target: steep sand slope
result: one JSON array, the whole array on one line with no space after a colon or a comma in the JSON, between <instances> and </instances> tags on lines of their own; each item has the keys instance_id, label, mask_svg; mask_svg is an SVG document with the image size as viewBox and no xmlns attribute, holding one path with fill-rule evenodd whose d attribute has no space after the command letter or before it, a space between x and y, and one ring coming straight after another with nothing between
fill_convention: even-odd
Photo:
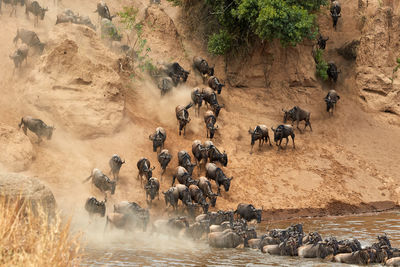
<instances>
[{"instance_id":1,"label":"steep sand slope","mask_svg":"<svg viewBox=\"0 0 400 267\"><path fill-rule=\"evenodd\" d=\"M269 87L259 87L266 84L257 55L264 52L255 51L245 64L232 65L232 70L225 74L223 60L211 58L197 46L198 40L191 42L185 38L185 28L180 19L178 10L163 2L162 9L153 6L146 10L147 0L135 4L140 8L139 17L145 20L144 36L152 50L149 55L156 61L178 60L185 68L191 69L191 58L195 55L202 55L217 63L216 73L223 78L237 76L247 88L224 88L219 100L226 105L218 120L220 130L213 141L221 150L226 150L229 157L228 167L223 169L228 176L233 176L231 190L218 199L217 208L235 208L238 202L250 202L265 209L330 208L333 212L344 207L338 201L353 205L362 203L389 202L386 208L399 201L399 176L397 170L400 147L400 129L377 112L361 106L355 87L356 75L354 63L348 62L338 56L335 49L347 41L362 36L353 15L358 8L354 0L343 1L343 14L337 32L333 31L327 10L320 15L321 32L330 36L326 58L335 60L343 72L337 84L321 83L314 77L314 65L309 44L285 51L272 44L269 54L277 54L267 73L270 77ZM198 139L205 140L206 135L202 114L197 119L191 109L191 118L186 137L178 136L174 109L177 104L187 104L190 100L190 88L202 81L192 70L187 84L178 88L171 94L161 99L158 89L147 79L135 79L134 83L118 77L116 61L119 56L110 51L93 31L77 25L54 25L56 7L49 1L50 12L35 30L48 44L42 56L32 55L20 72L12 75L11 61L7 58L14 48L12 41L18 26L33 29L32 19L28 21L20 8L17 18L0 17L1 23L0 63L3 73L0 81L2 122L16 128L22 115L29 114L57 126L53 138L37 146L35 135L29 134L35 156L31 165L24 164L27 173L35 175L50 185L61 207L82 212L84 200L90 195L102 196L88 184L82 186L81 182L95 166L108 172L108 159L116 152L126 159L116 193L109 203L125 200L145 203L144 192L137 178L136 161L144 156L157 166L153 176L160 177L160 170L148 136L158 125L166 128L168 135L166 145L174 157L162 182L162 191L170 186L173 169L177 164L177 151L184 149L190 152L192 140ZM248 129L260 123L276 127L282 120L281 109L299 105L310 111L314 131L301 134L296 130L296 149L292 150L290 141L288 149L277 152L276 147L265 146L251 156ZM332 85L342 97L333 118L327 116L323 98ZM74 8L97 22L97 16L92 13L97 1L64 1L60 5ZM112 13L121 9L128 1L121 3L109 3ZM156 201L155 207L164 208L164 201ZM236 73L244 65L243 76Z\"/></svg>"}]
</instances>

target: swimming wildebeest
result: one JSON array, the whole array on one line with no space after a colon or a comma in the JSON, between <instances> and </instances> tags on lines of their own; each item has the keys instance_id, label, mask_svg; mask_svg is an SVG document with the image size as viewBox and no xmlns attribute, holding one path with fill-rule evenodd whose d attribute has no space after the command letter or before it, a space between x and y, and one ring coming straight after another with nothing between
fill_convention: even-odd
<instances>
[{"instance_id":1,"label":"swimming wildebeest","mask_svg":"<svg viewBox=\"0 0 400 267\"><path fill-rule=\"evenodd\" d=\"M351 264L359 264L364 265L368 264L370 259L369 256L368 251L364 250L359 250L361 251L358 251L350 253L341 253L334 256L333 261L333 262L337 262Z\"/></svg>"},{"instance_id":2,"label":"swimming wildebeest","mask_svg":"<svg viewBox=\"0 0 400 267\"><path fill-rule=\"evenodd\" d=\"M183 135L185 136L186 130L186 126L190 121L188 109L194 105L191 103L186 106L178 105L175 110L177 119L179 124L179 135L181 135L181 131L183 130L184 131Z\"/></svg>"},{"instance_id":3,"label":"swimming wildebeest","mask_svg":"<svg viewBox=\"0 0 400 267\"><path fill-rule=\"evenodd\" d=\"M234 211L227 211L219 210L216 212L210 212L206 214L202 214L196 217L195 220L197 221L208 220L210 221L210 225L220 225L224 222L229 222L231 226L232 224L233 226L234 218Z\"/></svg>"},{"instance_id":4,"label":"swimming wildebeest","mask_svg":"<svg viewBox=\"0 0 400 267\"><path fill-rule=\"evenodd\" d=\"M310 112L304 110L297 106L294 106L293 108L288 111L283 109L281 110L284 112L283 123L286 123L288 119L289 120L292 120L292 127L295 121L297 121L297 129L299 129L301 133L303 131L298 127L300 122L304 120L305 122L305 124L304 131L305 129L308 125L310 129L312 132L312 127L310 121Z\"/></svg>"},{"instance_id":5,"label":"swimming wildebeest","mask_svg":"<svg viewBox=\"0 0 400 267\"><path fill-rule=\"evenodd\" d=\"M214 90L215 92L216 90L218 94L221 94L222 87L226 85L224 84L222 84L217 77L213 76L211 76L208 80L208 86Z\"/></svg>"},{"instance_id":6,"label":"swimming wildebeest","mask_svg":"<svg viewBox=\"0 0 400 267\"><path fill-rule=\"evenodd\" d=\"M233 213L238 214L238 217L241 218L245 219L246 221L250 221L254 219L256 219L259 224L261 221L262 215L262 211L261 209L257 209L251 204L247 204L242 203L238 204L236 211Z\"/></svg>"},{"instance_id":7,"label":"swimming wildebeest","mask_svg":"<svg viewBox=\"0 0 400 267\"><path fill-rule=\"evenodd\" d=\"M111 168L110 173L112 173L114 180L118 180L119 176L119 173L122 166L125 162L125 159L123 162L122 159L118 156L120 155L115 154L110 158L109 162L110 170Z\"/></svg>"},{"instance_id":8,"label":"swimming wildebeest","mask_svg":"<svg viewBox=\"0 0 400 267\"><path fill-rule=\"evenodd\" d=\"M173 81L175 86L182 80L182 82L186 82L189 74L191 73L187 71L178 63L176 62L173 63L165 64L164 63L161 67L161 72L162 72L169 76Z\"/></svg>"},{"instance_id":9,"label":"swimming wildebeest","mask_svg":"<svg viewBox=\"0 0 400 267\"><path fill-rule=\"evenodd\" d=\"M102 19L105 18L111 21L112 21L113 18L117 16L115 15L111 16L110 13L109 9L106 3L102 2L101 2L97 4L97 9L93 12L98 14Z\"/></svg>"},{"instance_id":10,"label":"swimming wildebeest","mask_svg":"<svg viewBox=\"0 0 400 267\"><path fill-rule=\"evenodd\" d=\"M41 53L42 53L45 45L46 44L42 43L35 32L23 29L17 29L17 33L13 41L16 45L18 41L20 38L22 42L30 47L34 48Z\"/></svg>"},{"instance_id":11,"label":"swimming wildebeest","mask_svg":"<svg viewBox=\"0 0 400 267\"><path fill-rule=\"evenodd\" d=\"M329 39L329 37L324 38L326 37L324 37L320 34L317 40L317 42L319 49L325 50L324 49L326 48L326 43Z\"/></svg>"},{"instance_id":12,"label":"swimming wildebeest","mask_svg":"<svg viewBox=\"0 0 400 267\"><path fill-rule=\"evenodd\" d=\"M330 90L326 96L325 96L324 100L326 103L327 107L326 111L330 113L330 115L333 115L333 111L335 108L337 102L340 98L340 97L335 90Z\"/></svg>"},{"instance_id":13,"label":"swimming wildebeest","mask_svg":"<svg viewBox=\"0 0 400 267\"><path fill-rule=\"evenodd\" d=\"M180 184L183 184L189 187L192 184L197 184L197 181L193 180L190 173L183 167L182 166L178 166L177 168L176 166L176 170L173 176L172 185L173 186L175 182L176 178Z\"/></svg>"},{"instance_id":14,"label":"swimming wildebeest","mask_svg":"<svg viewBox=\"0 0 400 267\"><path fill-rule=\"evenodd\" d=\"M222 248L235 248L240 245L244 243L244 239L238 234L232 230L230 229L226 229L225 231L221 232L215 232L209 233L208 238L209 244L211 247Z\"/></svg>"},{"instance_id":15,"label":"swimming wildebeest","mask_svg":"<svg viewBox=\"0 0 400 267\"><path fill-rule=\"evenodd\" d=\"M196 158L196 163L199 168L200 170L201 168L201 163L203 160L204 166L207 162L208 158L208 153L207 149L203 146L200 140L194 140L192 144L192 155L193 153L195 160Z\"/></svg>"},{"instance_id":16,"label":"swimming wildebeest","mask_svg":"<svg viewBox=\"0 0 400 267\"><path fill-rule=\"evenodd\" d=\"M198 117L200 110L200 109L202 105L204 95L203 93L203 89L198 87L196 87L192 89L191 94L191 98L194 106L197 106L197 109L195 109L195 113Z\"/></svg>"},{"instance_id":17,"label":"swimming wildebeest","mask_svg":"<svg viewBox=\"0 0 400 267\"><path fill-rule=\"evenodd\" d=\"M214 207L215 207L217 198L217 194L213 193L210 181L205 177L204 178L203 176L199 178L198 186L202 191L204 195L208 198L209 198L211 206Z\"/></svg>"},{"instance_id":18,"label":"swimming wildebeest","mask_svg":"<svg viewBox=\"0 0 400 267\"><path fill-rule=\"evenodd\" d=\"M212 142L213 141L205 141L204 145L208 152L208 157L211 163L217 162L221 163L224 167L226 167L228 163L228 159L227 155L225 151L222 154L219 150Z\"/></svg>"},{"instance_id":19,"label":"swimming wildebeest","mask_svg":"<svg viewBox=\"0 0 400 267\"><path fill-rule=\"evenodd\" d=\"M35 16L34 25L35 26L37 26L39 21L39 16L41 20L43 20L45 15L46 11L48 11L48 8L42 8L38 2L36 1L31 2L30 0L26 0L25 3L26 7L25 12L27 16L29 16L29 12L33 14Z\"/></svg>"},{"instance_id":20,"label":"swimming wildebeest","mask_svg":"<svg viewBox=\"0 0 400 267\"><path fill-rule=\"evenodd\" d=\"M201 74L203 76L207 75L209 76L213 76L214 74L214 64L211 68L209 65L207 61L200 57L197 56L193 57L193 63L194 69L198 70Z\"/></svg>"},{"instance_id":21,"label":"swimming wildebeest","mask_svg":"<svg viewBox=\"0 0 400 267\"><path fill-rule=\"evenodd\" d=\"M299 247L298 249L298 253L299 257L308 258L325 258L330 255L335 255L337 251L336 248L337 244L335 244L328 242L324 241L320 241L313 244L305 244Z\"/></svg>"},{"instance_id":22,"label":"swimming wildebeest","mask_svg":"<svg viewBox=\"0 0 400 267\"><path fill-rule=\"evenodd\" d=\"M98 201L95 197L91 197L87 199L85 205L85 209L89 214L91 216L94 214L98 214L102 217L106 216L105 215L106 210L106 206L107 198L103 201Z\"/></svg>"},{"instance_id":23,"label":"swimming wildebeest","mask_svg":"<svg viewBox=\"0 0 400 267\"><path fill-rule=\"evenodd\" d=\"M337 1L333 1L330 8L330 12L333 22L333 26L336 31L336 28L339 17L341 17L341 7L339 2Z\"/></svg>"},{"instance_id":24,"label":"swimming wildebeest","mask_svg":"<svg viewBox=\"0 0 400 267\"><path fill-rule=\"evenodd\" d=\"M167 167L172 158L172 156L167 149L163 149L157 157L162 169L162 173L161 175L165 173Z\"/></svg>"},{"instance_id":25,"label":"swimming wildebeest","mask_svg":"<svg viewBox=\"0 0 400 267\"><path fill-rule=\"evenodd\" d=\"M149 139L153 142L153 152L156 152L158 147L160 147L160 152L164 147L164 143L167 137L166 132L163 127L157 127L155 133L149 135Z\"/></svg>"},{"instance_id":26,"label":"swimming wildebeest","mask_svg":"<svg viewBox=\"0 0 400 267\"><path fill-rule=\"evenodd\" d=\"M196 165L195 163L191 163L191 158L188 152L184 150L178 152L178 164L186 169L191 176L193 172L193 170Z\"/></svg>"},{"instance_id":27,"label":"swimming wildebeest","mask_svg":"<svg viewBox=\"0 0 400 267\"><path fill-rule=\"evenodd\" d=\"M29 49L27 45L26 44L22 44L13 54L8 57L13 60L14 64L14 70L21 67L23 61L25 60L25 61L27 65L27 58Z\"/></svg>"},{"instance_id":28,"label":"swimming wildebeest","mask_svg":"<svg viewBox=\"0 0 400 267\"><path fill-rule=\"evenodd\" d=\"M330 62L329 61L328 66L327 72L328 76L332 82L336 82L338 78L338 75L341 71L337 69L337 67L334 62Z\"/></svg>"},{"instance_id":29,"label":"swimming wildebeest","mask_svg":"<svg viewBox=\"0 0 400 267\"><path fill-rule=\"evenodd\" d=\"M254 145L256 140L259 140L259 150L260 150L265 141L266 143L269 142L270 146L272 146L270 138L268 133L268 129L267 126L263 125L257 125L254 130L249 129L249 134L251 134L251 149L250 154L252 154L253 148Z\"/></svg>"},{"instance_id":30,"label":"swimming wildebeest","mask_svg":"<svg viewBox=\"0 0 400 267\"><path fill-rule=\"evenodd\" d=\"M203 212L203 213L207 214L208 212L209 204L207 203L203 193L201 189L196 185L193 184L189 186L189 191L191 195L191 199L196 203L197 203L202 206Z\"/></svg>"},{"instance_id":31,"label":"swimming wildebeest","mask_svg":"<svg viewBox=\"0 0 400 267\"><path fill-rule=\"evenodd\" d=\"M207 88L203 88L202 93L203 91L203 98L207 105L210 105L216 117L218 117L221 109L225 107L224 106L223 103L221 106L218 102L217 97L212 88L206 87Z\"/></svg>"},{"instance_id":32,"label":"swimming wildebeest","mask_svg":"<svg viewBox=\"0 0 400 267\"><path fill-rule=\"evenodd\" d=\"M156 196L157 196L159 200L159 192L160 184L157 178L153 177L152 177L147 181L149 182L145 185L146 195L146 201L148 201L148 197L150 197L150 202L149 200L150 206L152 202Z\"/></svg>"},{"instance_id":33,"label":"swimming wildebeest","mask_svg":"<svg viewBox=\"0 0 400 267\"><path fill-rule=\"evenodd\" d=\"M109 177L102 173L99 169L95 168L92 171L91 175L82 182L84 183L92 179L92 183L102 192L106 194L107 191L110 191L112 195L113 194L115 193L116 183L116 181L112 181Z\"/></svg>"},{"instance_id":34,"label":"swimming wildebeest","mask_svg":"<svg viewBox=\"0 0 400 267\"><path fill-rule=\"evenodd\" d=\"M140 179L142 185L143 181L142 180L143 175L145 175L146 180L146 184L148 181L152 176L152 172L155 168L154 165L151 169L150 165L150 161L146 158L142 157L144 158L139 159L139 160L137 163L137 167L139 171L137 177L137 179Z\"/></svg>"},{"instance_id":35,"label":"swimming wildebeest","mask_svg":"<svg viewBox=\"0 0 400 267\"><path fill-rule=\"evenodd\" d=\"M21 118L21 121L19 125L19 128L21 128L21 125L25 135L27 135L27 129L28 129L37 135L39 144L42 140L42 136L46 137L49 141L51 139L53 131L55 130L54 126L47 126L42 120L33 118L29 116L25 116Z\"/></svg>"},{"instance_id":36,"label":"swimming wildebeest","mask_svg":"<svg viewBox=\"0 0 400 267\"><path fill-rule=\"evenodd\" d=\"M209 110L204 114L204 121L206 125L207 137L208 138L212 139L214 136L215 132L218 128L218 124L217 126L215 126L216 120L216 118L213 111Z\"/></svg>"},{"instance_id":37,"label":"swimming wildebeest","mask_svg":"<svg viewBox=\"0 0 400 267\"><path fill-rule=\"evenodd\" d=\"M213 163L207 163L206 166L206 176L207 178L215 181L217 185L218 189L218 195L222 195L220 193L220 186L223 185L226 192L228 192L230 187L231 179L232 181L233 177L229 178L224 174L222 170Z\"/></svg>"},{"instance_id":38,"label":"swimming wildebeest","mask_svg":"<svg viewBox=\"0 0 400 267\"><path fill-rule=\"evenodd\" d=\"M285 147L286 149L289 139L288 137L291 136L293 144L293 149L295 148L295 144L294 140L295 136L294 131L292 126L288 125L279 125L275 130L272 126L271 128L274 133L274 140L277 146L278 146L278 151L281 147L281 145L283 138L286 138L287 142ZM279 140L279 145L278 143Z\"/></svg>"}]
</instances>

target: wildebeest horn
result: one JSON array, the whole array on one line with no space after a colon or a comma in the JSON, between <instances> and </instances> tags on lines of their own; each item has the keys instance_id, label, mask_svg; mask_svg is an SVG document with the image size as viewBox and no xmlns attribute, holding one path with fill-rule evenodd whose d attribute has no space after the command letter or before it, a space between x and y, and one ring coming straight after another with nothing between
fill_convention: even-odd
<instances>
[{"instance_id":1,"label":"wildebeest horn","mask_svg":"<svg viewBox=\"0 0 400 267\"><path fill-rule=\"evenodd\" d=\"M155 166L151 167L153 168L150 168L151 171L155 169Z\"/></svg>"},{"instance_id":2,"label":"wildebeest horn","mask_svg":"<svg viewBox=\"0 0 400 267\"><path fill-rule=\"evenodd\" d=\"M233 176L229 179L232 180L233 180L234 177Z\"/></svg>"},{"instance_id":3,"label":"wildebeest horn","mask_svg":"<svg viewBox=\"0 0 400 267\"><path fill-rule=\"evenodd\" d=\"M120 164L124 164L125 162L125 158L122 163Z\"/></svg>"},{"instance_id":4,"label":"wildebeest horn","mask_svg":"<svg viewBox=\"0 0 400 267\"><path fill-rule=\"evenodd\" d=\"M276 130L272 127L271 126L272 131L274 131Z\"/></svg>"},{"instance_id":5,"label":"wildebeest horn","mask_svg":"<svg viewBox=\"0 0 400 267\"><path fill-rule=\"evenodd\" d=\"M214 128L217 129L218 129L219 126L218 125Z\"/></svg>"}]
</instances>

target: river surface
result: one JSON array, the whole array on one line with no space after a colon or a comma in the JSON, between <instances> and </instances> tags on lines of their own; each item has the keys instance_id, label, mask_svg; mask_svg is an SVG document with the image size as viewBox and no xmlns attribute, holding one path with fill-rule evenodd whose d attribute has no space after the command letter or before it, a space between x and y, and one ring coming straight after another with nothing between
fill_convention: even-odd
<instances>
[{"instance_id":1,"label":"river surface","mask_svg":"<svg viewBox=\"0 0 400 267\"><path fill-rule=\"evenodd\" d=\"M163 235L148 237L150 236L142 233L126 233L118 232L110 237L104 236L95 241L89 241L87 246L82 264L84 266L352 266L350 265L325 262L320 259L301 259L297 257L285 257L262 254L259 250L243 249L217 249L211 248L203 241L196 242ZM268 223L263 221L256 229L261 234L266 232L266 228L270 229L277 228L285 228L294 223L303 223L304 232L317 231L324 237L334 236L338 239L357 238L364 247L376 241L376 235L386 233L389 237L393 247L400 247L400 211L365 215L316 218L305 218Z\"/></svg>"}]
</instances>

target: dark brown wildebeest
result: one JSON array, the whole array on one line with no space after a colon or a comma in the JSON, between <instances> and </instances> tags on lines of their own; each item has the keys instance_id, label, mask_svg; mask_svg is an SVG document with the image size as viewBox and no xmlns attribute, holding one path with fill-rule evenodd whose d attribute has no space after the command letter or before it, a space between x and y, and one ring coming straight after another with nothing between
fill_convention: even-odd
<instances>
[{"instance_id":1,"label":"dark brown wildebeest","mask_svg":"<svg viewBox=\"0 0 400 267\"><path fill-rule=\"evenodd\" d=\"M33 14L35 16L34 25L35 26L37 26L39 21L39 16L41 20L43 20L45 15L46 11L48 11L48 8L42 8L38 2L36 1L31 2L31 0L25 0L26 9L25 10L26 15L29 16L29 12Z\"/></svg>"},{"instance_id":2,"label":"dark brown wildebeest","mask_svg":"<svg viewBox=\"0 0 400 267\"><path fill-rule=\"evenodd\" d=\"M146 202L147 200L150 206L152 203L152 202L156 196L157 196L159 200L159 195L160 183L157 178L153 177L152 177L147 181L149 182L145 185L146 195ZM149 198L150 196L150 201L148 201L148 196Z\"/></svg>"},{"instance_id":3,"label":"dark brown wildebeest","mask_svg":"<svg viewBox=\"0 0 400 267\"><path fill-rule=\"evenodd\" d=\"M173 89L174 85L172 78L168 77L159 77L157 83L157 85L161 92L161 96L163 96L167 93Z\"/></svg>"},{"instance_id":4,"label":"dark brown wildebeest","mask_svg":"<svg viewBox=\"0 0 400 267\"><path fill-rule=\"evenodd\" d=\"M186 126L190 121L189 113L188 110L193 104L191 103L186 106L178 105L175 110L177 119L179 124L179 135L181 135L181 131L183 130L184 131L183 135L185 136L186 130Z\"/></svg>"},{"instance_id":5,"label":"dark brown wildebeest","mask_svg":"<svg viewBox=\"0 0 400 267\"><path fill-rule=\"evenodd\" d=\"M251 149L250 153L251 155L253 151L253 147L256 140L259 140L259 149L260 151L261 147L264 143L264 141L267 142L269 141L270 146L272 146L270 138L268 133L268 129L267 126L263 125L257 125L254 130L249 129L249 134L251 134Z\"/></svg>"},{"instance_id":6,"label":"dark brown wildebeest","mask_svg":"<svg viewBox=\"0 0 400 267\"><path fill-rule=\"evenodd\" d=\"M196 165L195 163L191 163L191 158L188 152L184 150L178 152L178 164L186 169L191 176Z\"/></svg>"},{"instance_id":7,"label":"dark brown wildebeest","mask_svg":"<svg viewBox=\"0 0 400 267\"><path fill-rule=\"evenodd\" d=\"M250 221L254 219L256 219L259 224L261 222L262 214L262 209L257 209L251 204L239 203L236 210L234 213L239 215L239 219L242 218L246 220L246 221Z\"/></svg>"},{"instance_id":8,"label":"dark brown wildebeest","mask_svg":"<svg viewBox=\"0 0 400 267\"><path fill-rule=\"evenodd\" d=\"M337 262L351 264L357 264L366 265L369 263L370 257L369 259L369 254L367 250L361 250L350 253L341 253L334 256L333 261L333 262Z\"/></svg>"},{"instance_id":9,"label":"dark brown wildebeest","mask_svg":"<svg viewBox=\"0 0 400 267\"><path fill-rule=\"evenodd\" d=\"M42 140L41 137L43 136L50 140L52 136L53 131L55 130L54 126L47 126L43 121L39 119L35 119L29 116L24 116L21 120L19 127L21 129L21 125L25 135L27 135L27 129L28 129L37 135L39 144Z\"/></svg>"},{"instance_id":10,"label":"dark brown wildebeest","mask_svg":"<svg viewBox=\"0 0 400 267\"><path fill-rule=\"evenodd\" d=\"M341 71L337 69L337 67L333 61L329 62L328 63L328 67L327 72L328 76L331 81L336 83L338 78L338 74L342 72Z\"/></svg>"},{"instance_id":11,"label":"dark brown wildebeest","mask_svg":"<svg viewBox=\"0 0 400 267\"><path fill-rule=\"evenodd\" d=\"M57 14L56 25L62 23L71 23L75 24L88 26L94 30L96 30L95 24L94 26L88 16L79 16L79 14L74 14L73 10L67 9L61 13Z\"/></svg>"},{"instance_id":12,"label":"dark brown wildebeest","mask_svg":"<svg viewBox=\"0 0 400 267\"><path fill-rule=\"evenodd\" d=\"M240 245L244 243L244 239L238 234L231 229L227 229L222 232L215 232L209 233L208 238L209 244L211 247L222 248L235 248Z\"/></svg>"},{"instance_id":13,"label":"dark brown wildebeest","mask_svg":"<svg viewBox=\"0 0 400 267\"><path fill-rule=\"evenodd\" d=\"M217 126L215 126L216 120L216 118L213 111L212 110L208 110L204 115L204 121L206 125L207 137L208 138L212 139L213 138L215 133L218 128L218 124Z\"/></svg>"},{"instance_id":14,"label":"dark brown wildebeest","mask_svg":"<svg viewBox=\"0 0 400 267\"><path fill-rule=\"evenodd\" d=\"M211 76L208 80L208 86L214 90L215 92L216 90L218 94L221 94L222 87L226 86L224 85L226 84L222 84L217 77L213 76Z\"/></svg>"},{"instance_id":15,"label":"dark brown wildebeest","mask_svg":"<svg viewBox=\"0 0 400 267\"><path fill-rule=\"evenodd\" d=\"M150 219L149 210L144 208L141 208L138 204L134 202L123 201L114 205L114 213L107 215L106 228L106 230L109 224L112 226L129 231L134 230L137 228L141 228L145 232Z\"/></svg>"},{"instance_id":16,"label":"dark brown wildebeest","mask_svg":"<svg viewBox=\"0 0 400 267\"><path fill-rule=\"evenodd\" d=\"M203 94L203 98L207 105L210 105L216 117L218 117L221 109L225 107L224 106L223 103L221 106L218 102L217 97L215 93L212 88L206 87L202 89Z\"/></svg>"},{"instance_id":17,"label":"dark brown wildebeest","mask_svg":"<svg viewBox=\"0 0 400 267\"><path fill-rule=\"evenodd\" d=\"M297 121L297 130L298 128L301 133L303 131L298 127L300 122L304 120L305 122L305 124L304 131L305 129L308 125L310 129L312 132L312 127L310 121L310 112L304 110L297 106L294 106L293 108L288 111L283 109L281 110L284 112L283 123L286 123L288 119L292 121L292 126L293 126L295 121Z\"/></svg>"},{"instance_id":18,"label":"dark brown wildebeest","mask_svg":"<svg viewBox=\"0 0 400 267\"><path fill-rule=\"evenodd\" d=\"M336 31L336 28L339 17L341 17L341 7L339 2L337 1L333 1L330 8L330 12L333 22L333 26Z\"/></svg>"},{"instance_id":19,"label":"dark brown wildebeest","mask_svg":"<svg viewBox=\"0 0 400 267\"><path fill-rule=\"evenodd\" d=\"M217 198L217 194L213 193L211 188L211 184L209 180L205 177L204 178L203 176L199 178L198 186L202 191L204 195L208 198L209 198L211 206L214 207L215 207Z\"/></svg>"},{"instance_id":20,"label":"dark brown wildebeest","mask_svg":"<svg viewBox=\"0 0 400 267\"><path fill-rule=\"evenodd\" d=\"M160 152L164 147L164 143L167 137L166 132L163 127L159 127L155 129L157 130L153 134L149 135L149 139L153 142L153 152L157 152L157 148L160 147Z\"/></svg>"},{"instance_id":21,"label":"dark brown wildebeest","mask_svg":"<svg viewBox=\"0 0 400 267\"><path fill-rule=\"evenodd\" d=\"M193 153L195 160L196 158L196 163L199 168L200 171L201 169L202 160L204 164L204 166L207 162L208 158L208 153L207 149L203 146L200 140L194 140L192 144L192 155Z\"/></svg>"},{"instance_id":22,"label":"dark brown wildebeest","mask_svg":"<svg viewBox=\"0 0 400 267\"><path fill-rule=\"evenodd\" d=\"M173 81L175 86L177 86L180 81L182 80L182 82L186 82L189 74L191 73L187 71L178 63L176 62L173 63L165 64L164 63L161 67L160 72L164 73L170 77Z\"/></svg>"},{"instance_id":23,"label":"dark brown wildebeest","mask_svg":"<svg viewBox=\"0 0 400 267\"><path fill-rule=\"evenodd\" d=\"M11 5L11 9L10 16L11 17L14 12L15 17L16 15L16 8L19 3L22 7L25 3L25 0L2 0L2 1L0 0L0 12L1 14L1 7L2 3L1 2L4 2L4 4L8 4Z\"/></svg>"},{"instance_id":24,"label":"dark brown wildebeest","mask_svg":"<svg viewBox=\"0 0 400 267\"><path fill-rule=\"evenodd\" d=\"M231 179L232 181L233 177L229 178L224 174L222 170L213 163L207 163L206 166L206 176L207 178L215 181L217 185L218 189L218 195L221 195L220 190L220 186L223 185L226 192L228 192L230 187Z\"/></svg>"},{"instance_id":25,"label":"dark brown wildebeest","mask_svg":"<svg viewBox=\"0 0 400 267\"><path fill-rule=\"evenodd\" d=\"M14 67L13 74L16 68L17 69L21 67L23 61L25 60L25 61L27 65L27 58L29 50L28 46L26 44L22 44L13 54L8 57L13 60L14 64Z\"/></svg>"},{"instance_id":26,"label":"dark brown wildebeest","mask_svg":"<svg viewBox=\"0 0 400 267\"><path fill-rule=\"evenodd\" d=\"M97 9L93 12L98 14L101 19L105 18L111 21L112 21L113 18L117 16L115 15L111 16L110 13L109 9L106 3L102 2L101 2L97 4Z\"/></svg>"},{"instance_id":27,"label":"dark brown wildebeest","mask_svg":"<svg viewBox=\"0 0 400 267\"><path fill-rule=\"evenodd\" d=\"M87 199L85 203L85 209L89 214L91 216L95 214L99 214L101 217L105 217L106 207L107 198L103 201L98 201L95 197L91 197Z\"/></svg>"},{"instance_id":28,"label":"dark brown wildebeest","mask_svg":"<svg viewBox=\"0 0 400 267\"><path fill-rule=\"evenodd\" d=\"M162 171L161 175L165 173L167 167L172 158L172 156L167 149L163 149L157 157L162 169Z\"/></svg>"},{"instance_id":29,"label":"dark brown wildebeest","mask_svg":"<svg viewBox=\"0 0 400 267\"><path fill-rule=\"evenodd\" d=\"M207 75L209 76L213 76L214 74L214 64L211 68L209 65L207 61L200 57L197 56L193 57L193 63L194 69L198 70L201 74L203 76Z\"/></svg>"},{"instance_id":30,"label":"dark brown wildebeest","mask_svg":"<svg viewBox=\"0 0 400 267\"><path fill-rule=\"evenodd\" d=\"M209 213L208 212L209 204L207 203L202 191L197 185L192 184L192 185L189 186L189 191L191 195L191 197L195 204L196 203L197 203L202 206L203 212L205 214Z\"/></svg>"},{"instance_id":31,"label":"dark brown wildebeest","mask_svg":"<svg viewBox=\"0 0 400 267\"><path fill-rule=\"evenodd\" d=\"M197 181L193 180L190 174L184 167L180 166L178 166L177 168L176 166L176 171L173 176L172 185L173 186L175 182L176 178L177 179L179 183L185 185L189 187L192 184L197 184Z\"/></svg>"},{"instance_id":32,"label":"dark brown wildebeest","mask_svg":"<svg viewBox=\"0 0 400 267\"><path fill-rule=\"evenodd\" d=\"M145 175L146 179L146 184L148 181L152 176L152 172L155 168L154 165L151 169L150 165L150 161L146 158L142 157L144 158L139 159L139 160L137 163L137 167L139 171L137 177L137 179L140 179L142 185L143 181L142 180L143 175Z\"/></svg>"},{"instance_id":33,"label":"dark brown wildebeest","mask_svg":"<svg viewBox=\"0 0 400 267\"><path fill-rule=\"evenodd\" d=\"M184 206L186 206L188 213L192 216L194 215L196 204L193 203L191 197L188 187L182 184L178 184L174 187L171 187L167 192L163 192L165 199L166 205L170 204L170 205L174 207L175 211L177 209L178 201L179 200L181 200Z\"/></svg>"},{"instance_id":34,"label":"dark brown wildebeest","mask_svg":"<svg viewBox=\"0 0 400 267\"><path fill-rule=\"evenodd\" d=\"M41 53L42 53L45 46L45 44L41 42L36 33L35 32L23 29L18 29L15 37L13 40L13 41L16 45L18 41L20 38L22 42L30 47L34 48Z\"/></svg>"},{"instance_id":35,"label":"dark brown wildebeest","mask_svg":"<svg viewBox=\"0 0 400 267\"><path fill-rule=\"evenodd\" d=\"M326 47L326 43L329 39L329 37L324 38L326 37L324 37L320 34L317 40L317 44L320 50L321 48L323 51Z\"/></svg>"},{"instance_id":36,"label":"dark brown wildebeest","mask_svg":"<svg viewBox=\"0 0 400 267\"><path fill-rule=\"evenodd\" d=\"M205 148L207 149L209 161L213 163L216 162L217 162L221 163L224 167L226 167L228 163L228 159L227 155L225 151L222 154L219 150L212 142L213 141L205 141Z\"/></svg>"},{"instance_id":37,"label":"dark brown wildebeest","mask_svg":"<svg viewBox=\"0 0 400 267\"><path fill-rule=\"evenodd\" d=\"M288 125L279 125L275 130L272 126L271 128L274 133L274 140L276 144L277 147L278 145L278 150L281 149L281 145L283 138L286 138L287 142L285 147L286 149L289 139L288 137L291 136L293 143L293 149L295 149L295 144L294 140L295 136L294 131L292 126ZM279 145L278 143L279 140Z\"/></svg>"},{"instance_id":38,"label":"dark brown wildebeest","mask_svg":"<svg viewBox=\"0 0 400 267\"><path fill-rule=\"evenodd\" d=\"M123 162L122 159L118 156L120 155L115 154L110 158L109 163L110 169L110 173L112 173L114 180L118 180L119 176L119 173L122 166L125 162L125 159Z\"/></svg>"},{"instance_id":39,"label":"dark brown wildebeest","mask_svg":"<svg viewBox=\"0 0 400 267\"><path fill-rule=\"evenodd\" d=\"M161 192L165 195L164 196L166 207L167 209L169 205L173 207L174 210L177 210L178 203L179 197L179 193L177 188L175 187L171 187L165 192Z\"/></svg>"},{"instance_id":40,"label":"dark brown wildebeest","mask_svg":"<svg viewBox=\"0 0 400 267\"><path fill-rule=\"evenodd\" d=\"M116 181L112 181L109 177L102 173L99 169L95 168L92 171L91 175L82 182L84 183L92 179L92 183L102 192L103 192L105 195L107 191L110 191L112 195L113 194L115 193L116 183Z\"/></svg>"},{"instance_id":41,"label":"dark brown wildebeest","mask_svg":"<svg viewBox=\"0 0 400 267\"><path fill-rule=\"evenodd\" d=\"M191 98L194 105L195 106L197 106L197 109L195 109L195 114L198 116L200 112L200 108L201 108L204 96L203 91L203 89L198 87L196 87L192 89L191 94Z\"/></svg>"},{"instance_id":42,"label":"dark brown wildebeest","mask_svg":"<svg viewBox=\"0 0 400 267\"><path fill-rule=\"evenodd\" d=\"M335 90L330 90L326 96L325 95L324 101L326 102L327 108L327 113L328 111L330 115L333 115L333 110L335 109L337 101L341 98L340 97Z\"/></svg>"}]
</instances>

